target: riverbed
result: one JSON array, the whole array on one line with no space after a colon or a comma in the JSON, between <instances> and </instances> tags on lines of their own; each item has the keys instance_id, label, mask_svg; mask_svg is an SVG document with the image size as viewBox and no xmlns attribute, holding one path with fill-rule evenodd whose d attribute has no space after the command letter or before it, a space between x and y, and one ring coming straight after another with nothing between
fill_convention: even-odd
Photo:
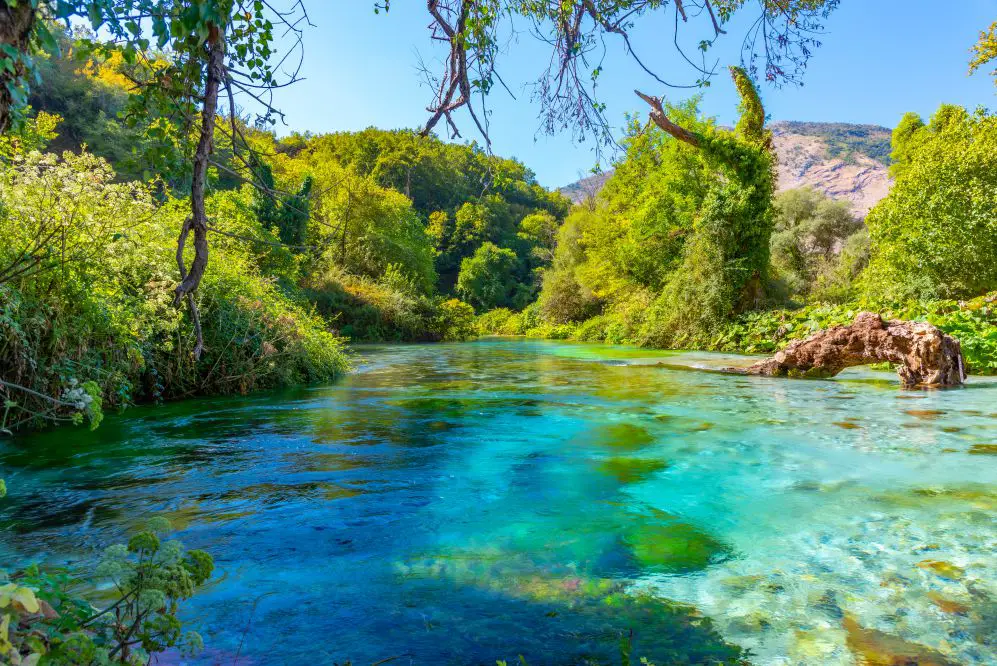
<instances>
[{"instance_id":1,"label":"riverbed","mask_svg":"<svg viewBox=\"0 0 997 666\"><path fill-rule=\"evenodd\" d=\"M453 345L392 345L357 348L354 372L335 385L235 398L194 400L111 415L96 432L65 428L8 441L0 447L0 474L12 491L0 506L0 563L87 561L156 514L168 517L187 546L211 551L218 567L212 584L184 607L184 619L204 637L206 652L188 663L257 664L375 664L489 664L522 656L531 664L619 664L621 648L655 663L857 664L876 655L913 655L922 663L995 664L997 651L997 380L974 378L962 390L903 390L889 373L852 369L831 382L759 378L706 372L744 359L508 338Z\"/></svg>"}]
</instances>

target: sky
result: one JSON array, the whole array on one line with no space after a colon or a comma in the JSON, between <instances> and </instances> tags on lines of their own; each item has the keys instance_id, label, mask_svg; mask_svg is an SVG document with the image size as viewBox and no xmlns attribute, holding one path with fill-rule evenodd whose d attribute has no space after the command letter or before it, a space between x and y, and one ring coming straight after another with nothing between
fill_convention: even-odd
<instances>
[{"instance_id":1,"label":"sky","mask_svg":"<svg viewBox=\"0 0 997 666\"><path fill-rule=\"evenodd\" d=\"M826 23L822 44L810 61L802 87L775 88L764 83L760 92L772 120L851 122L894 126L905 112L913 111L927 117L942 103L997 108L996 88L987 70L968 77L969 50L981 31L997 19L997 0L844 0ZM277 92L276 103L286 115L286 125L277 127L278 133L310 131L314 133L379 128L414 128L424 125L432 92L421 80L420 58L431 65L438 54L429 38L428 18L423 0L393 0L390 13L373 13L374 0L324 0L306 2L312 26L306 29L302 81ZM489 98L491 147L496 154L519 159L535 172L539 183L548 187L563 186L590 172L597 160L592 141L576 143L569 134L549 136L538 133L538 105L531 101L528 86L543 70L550 53L528 34L506 35L498 71L516 98L497 86ZM678 102L697 91L665 88L647 75L626 54L619 40L608 39L599 92L611 123L622 128L627 113L646 113L646 106L633 93L634 88ZM633 36L634 48L649 67L669 80L694 83L698 74L680 58L672 44L674 17L671 8L643 20ZM725 124L733 124L738 99L728 76L715 77L710 87L702 91L701 110ZM722 65L738 64L745 23L735 19L711 53ZM457 116L464 140L481 140L468 116ZM611 156L601 159L605 168Z\"/></svg>"}]
</instances>

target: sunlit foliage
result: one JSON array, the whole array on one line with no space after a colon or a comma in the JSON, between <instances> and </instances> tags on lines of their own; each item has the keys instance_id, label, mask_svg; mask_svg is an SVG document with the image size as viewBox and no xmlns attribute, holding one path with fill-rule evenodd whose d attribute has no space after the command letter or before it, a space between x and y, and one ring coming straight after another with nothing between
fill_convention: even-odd
<instances>
[{"instance_id":1,"label":"sunlit foliage","mask_svg":"<svg viewBox=\"0 0 997 666\"><path fill-rule=\"evenodd\" d=\"M913 298L954 298L972 296L997 288L997 169L997 117L983 112L972 114L957 106L943 105L927 124L909 113L894 133L895 184L889 195L870 212L867 221L871 236L871 261L866 280L867 292L876 297L895 301Z\"/></svg>"}]
</instances>

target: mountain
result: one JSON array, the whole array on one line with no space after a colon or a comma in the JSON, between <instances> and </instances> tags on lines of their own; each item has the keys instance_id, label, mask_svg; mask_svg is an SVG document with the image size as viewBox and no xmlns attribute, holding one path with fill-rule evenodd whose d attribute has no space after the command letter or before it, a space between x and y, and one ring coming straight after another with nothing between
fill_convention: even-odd
<instances>
[{"instance_id":1,"label":"mountain","mask_svg":"<svg viewBox=\"0 0 997 666\"><path fill-rule=\"evenodd\" d=\"M832 198L849 201L856 215L864 217L873 206L888 193L891 183L888 171L890 148L891 130L882 126L839 123L780 121L771 124L774 145L778 158L778 191L811 185ZM595 195L612 175L611 171L585 177L561 189L561 193L576 203Z\"/></svg>"}]
</instances>

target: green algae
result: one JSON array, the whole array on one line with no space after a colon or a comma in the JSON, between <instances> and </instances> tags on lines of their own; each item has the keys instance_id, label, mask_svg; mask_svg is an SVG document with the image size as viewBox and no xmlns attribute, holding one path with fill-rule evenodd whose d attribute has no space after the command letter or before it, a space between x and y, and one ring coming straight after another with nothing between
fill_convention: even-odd
<instances>
[{"instance_id":1,"label":"green algae","mask_svg":"<svg viewBox=\"0 0 997 666\"><path fill-rule=\"evenodd\" d=\"M639 482L668 467L667 462L658 459L620 456L605 459L598 464L598 470L616 478L621 483L626 484Z\"/></svg>"},{"instance_id":2,"label":"green algae","mask_svg":"<svg viewBox=\"0 0 997 666\"><path fill-rule=\"evenodd\" d=\"M685 573L699 570L729 558L731 554L730 548L726 545L695 526L677 519L659 511L655 511L651 517L641 522L626 535L625 540L630 547L636 560L642 565L653 570L670 573Z\"/></svg>"},{"instance_id":3,"label":"green algae","mask_svg":"<svg viewBox=\"0 0 997 666\"><path fill-rule=\"evenodd\" d=\"M593 434L593 439L596 444L603 447L631 451L640 449L652 444L655 440L654 436L644 427L628 423L616 423L600 427Z\"/></svg>"},{"instance_id":4,"label":"green algae","mask_svg":"<svg viewBox=\"0 0 997 666\"><path fill-rule=\"evenodd\" d=\"M455 590L474 591L490 595L492 608L499 608L508 603L536 607L537 631L554 631L563 623L576 641L559 647L559 662L607 666L617 662L598 658L592 648L618 645L623 636L633 655L649 655L658 663L682 663L738 666L745 663L746 654L741 648L726 642L696 607L630 589L629 581L589 576L563 565L540 569L527 559L492 549L453 552L396 564L396 573L409 583L414 579L444 580L455 586ZM635 636L633 627L641 627Z\"/></svg>"}]
</instances>

